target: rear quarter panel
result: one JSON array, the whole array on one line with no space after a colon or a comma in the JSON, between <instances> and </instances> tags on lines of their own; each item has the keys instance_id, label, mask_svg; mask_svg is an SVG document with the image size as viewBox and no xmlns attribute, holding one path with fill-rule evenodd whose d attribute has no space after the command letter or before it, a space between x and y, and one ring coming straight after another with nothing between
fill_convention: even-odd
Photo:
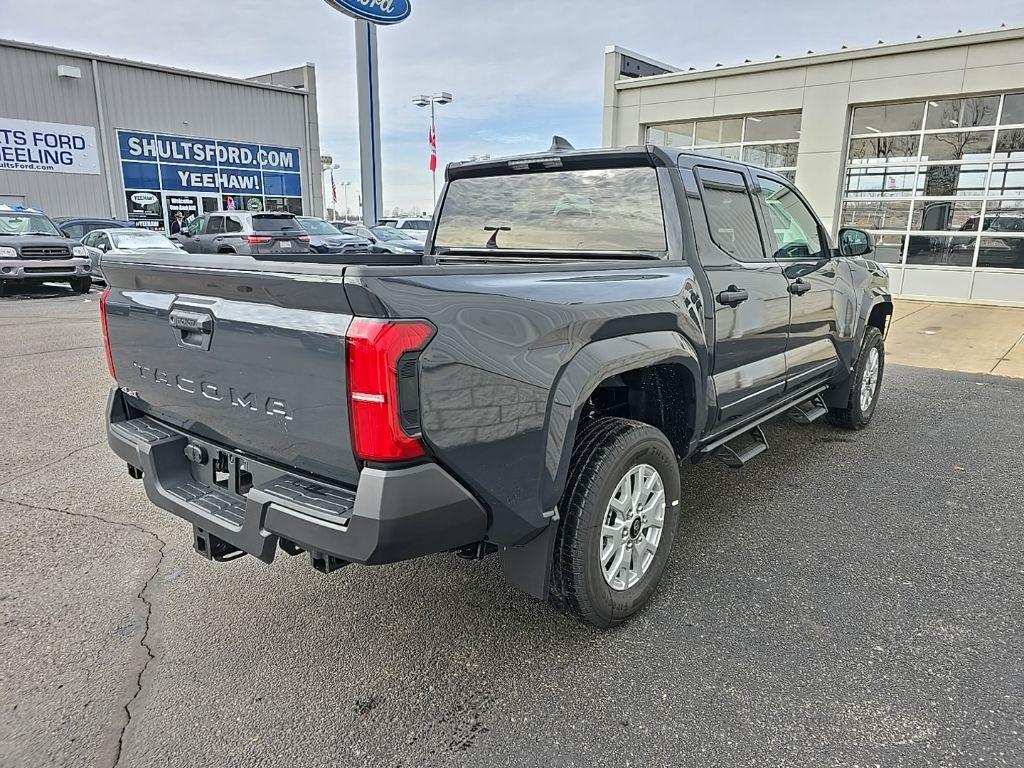
<instances>
[{"instance_id":1,"label":"rear quarter panel","mask_svg":"<svg viewBox=\"0 0 1024 768\"><path fill-rule=\"evenodd\" d=\"M346 272L346 291L356 314L429 319L438 331L421 357L421 417L424 439L437 459L479 496L493 514L488 538L502 544L516 544L545 524L544 513L557 505L557 458L546 454L548 431L570 428L565 418L552 419L554 394L558 380L582 348L596 341L655 331L671 331L690 339L704 339L699 316L687 310L681 297L686 289L696 290L691 269L682 261L644 262L538 266L535 272L525 265L429 266L389 272L355 269Z\"/></svg>"}]
</instances>

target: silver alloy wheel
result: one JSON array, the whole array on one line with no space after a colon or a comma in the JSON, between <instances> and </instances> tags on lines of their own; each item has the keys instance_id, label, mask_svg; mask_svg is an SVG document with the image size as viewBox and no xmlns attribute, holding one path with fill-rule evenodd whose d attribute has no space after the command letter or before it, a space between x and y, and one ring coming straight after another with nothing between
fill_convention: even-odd
<instances>
[{"instance_id":1,"label":"silver alloy wheel","mask_svg":"<svg viewBox=\"0 0 1024 768\"><path fill-rule=\"evenodd\" d=\"M868 357L865 365L860 393L860 406L861 412L866 414L869 410L875 397L878 386L878 379L880 363L880 357L877 347L871 346L868 352Z\"/></svg>"},{"instance_id":2,"label":"silver alloy wheel","mask_svg":"<svg viewBox=\"0 0 1024 768\"><path fill-rule=\"evenodd\" d=\"M617 485L607 506L602 527L598 557L605 580L612 589L622 591L634 586L646 573L654 559L663 531L666 507L664 484L658 471L647 463L631 467Z\"/></svg>"}]
</instances>

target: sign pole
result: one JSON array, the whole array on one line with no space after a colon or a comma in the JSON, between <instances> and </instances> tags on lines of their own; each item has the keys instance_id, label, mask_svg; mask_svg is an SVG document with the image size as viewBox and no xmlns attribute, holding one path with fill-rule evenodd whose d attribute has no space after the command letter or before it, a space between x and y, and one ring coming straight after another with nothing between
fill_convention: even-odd
<instances>
[{"instance_id":1,"label":"sign pole","mask_svg":"<svg viewBox=\"0 0 1024 768\"><path fill-rule=\"evenodd\" d=\"M358 107L363 224L376 227L382 215L382 196L379 107L379 79L376 24L360 19L355 19L355 28Z\"/></svg>"}]
</instances>

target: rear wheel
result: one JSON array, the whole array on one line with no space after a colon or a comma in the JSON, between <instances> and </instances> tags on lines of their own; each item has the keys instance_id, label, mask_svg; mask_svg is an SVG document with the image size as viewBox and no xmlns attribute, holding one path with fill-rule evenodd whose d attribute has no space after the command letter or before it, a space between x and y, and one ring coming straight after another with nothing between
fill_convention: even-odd
<instances>
[{"instance_id":1,"label":"rear wheel","mask_svg":"<svg viewBox=\"0 0 1024 768\"><path fill-rule=\"evenodd\" d=\"M859 358L852 374L852 383L848 401L844 407L829 409L828 420L834 425L853 430L863 429L869 423L876 408L884 370L884 342L881 331L870 325L866 330Z\"/></svg>"},{"instance_id":2,"label":"rear wheel","mask_svg":"<svg viewBox=\"0 0 1024 768\"><path fill-rule=\"evenodd\" d=\"M71 280L70 284L73 291L78 294L84 294L90 292L92 281L90 277L83 277Z\"/></svg>"},{"instance_id":3,"label":"rear wheel","mask_svg":"<svg viewBox=\"0 0 1024 768\"><path fill-rule=\"evenodd\" d=\"M558 510L562 517L553 555L553 601L583 621L604 628L621 623L643 607L656 589L668 561L678 522L680 482L676 455L664 434L650 425L624 419L611 418L595 420L578 434L566 488Z\"/></svg>"}]
</instances>

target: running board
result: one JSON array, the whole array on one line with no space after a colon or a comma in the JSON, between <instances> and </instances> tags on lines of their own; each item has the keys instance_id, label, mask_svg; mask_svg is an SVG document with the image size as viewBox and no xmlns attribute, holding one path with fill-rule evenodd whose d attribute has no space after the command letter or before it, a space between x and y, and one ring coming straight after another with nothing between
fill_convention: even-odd
<instances>
[{"instance_id":1,"label":"running board","mask_svg":"<svg viewBox=\"0 0 1024 768\"><path fill-rule=\"evenodd\" d=\"M744 434L750 437L753 441L745 447L739 450L733 449L728 442L720 446L715 453L715 457L728 466L734 468L740 468L769 448L767 438L759 424ZM742 435L737 435L735 440Z\"/></svg>"},{"instance_id":2,"label":"running board","mask_svg":"<svg viewBox=\"0 0 1024 768\"><path fill-rule=\"evenodd\" d=\"M761 427L763 423L792 409L799 404L808 402L813 418L819 418L821 414L813 415L817 408L825 408L821 395L827 389L827 385L818 385L802 392L795 398L773 408L751 422L726 435L715 438L691 457L691 461L696 462L715 456L731 467L740 467L768 449L768 444ZM726 444L744 435L749 435L755 442L739 452L726 447Z\"/></svg>"},{"instance_id":3,"label":"running board","mask_svg":"<svg viewBox=\"0 0 1024 768\"><path fill-rule=\"evenodd\" d=\"M798 424L805 426L810 424L828 413L823 397L819 394L808 400L795 404L788 414L792 421Z\"/></svg>"}]
</instances>

